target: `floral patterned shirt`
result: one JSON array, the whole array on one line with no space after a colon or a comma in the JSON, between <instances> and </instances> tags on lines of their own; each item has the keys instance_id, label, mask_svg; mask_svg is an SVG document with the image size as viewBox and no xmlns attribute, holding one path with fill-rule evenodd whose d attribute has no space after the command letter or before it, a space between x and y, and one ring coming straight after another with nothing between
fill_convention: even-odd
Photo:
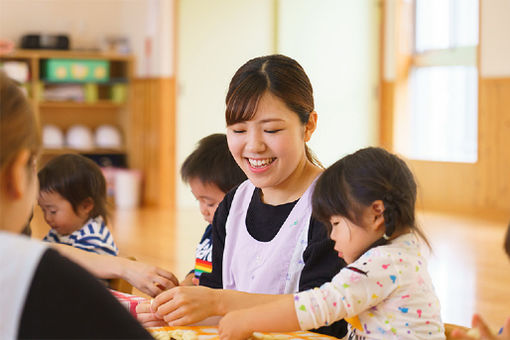
<instances>
[{"instance_id":1,"label":"floral patterned shirt","mask_svg":"<svg viewBox=\"0 0 510 340\"><path fill-rule=\"evenodd\" d=\"M344 268L329 282L318 288L294 294L295 307L301 329L310 329L330 324L337 320L344 318L349 322L349 339L445 339L444 327L440 315L440 305L427 270L427 263L420 250L420 243L415 234L410 233L400 236L388 244L370 249L352 264Z\"/></svg>"}]
</instances>

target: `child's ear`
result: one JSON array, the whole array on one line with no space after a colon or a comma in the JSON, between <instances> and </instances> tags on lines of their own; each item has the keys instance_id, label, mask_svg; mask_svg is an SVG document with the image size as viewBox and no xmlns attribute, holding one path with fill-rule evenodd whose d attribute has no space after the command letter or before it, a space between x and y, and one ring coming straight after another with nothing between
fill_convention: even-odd
<instances>
[{"instance_id":1,"label":"child's ear","mask_svg":"<svg viewBox=\"0 0 510 340\"><path fill-rule=\"evenodd\" d=\"M80 203L79 207L79 211L82 216L89 216L90 212L93 210L94 206L94 202L92 198L90 197L88 197Z\"/></svg>"},{"instance_id":2,"label":"child's ear","mask_svg":"<svg viewBox=\"0 0 510 340\"><path fill-rule=\"evenodd\" d=\"M15 157L10 166L7 167L5 173L5 182L6 194L10 196L13 199L18 199L22 197L25 193L28 181L33 180L29 176L27 169L27 163L30 157L30 152L26 149L22 149Z\"/></svg>"},{"instance_id":3,"label":"child's ear","mask_svg":"<svg viewBox=\"0 0 510 340\"><path fill-rule=\"evenodd\" d=\"M382 200L377 200L373 202L372 203L369 209L372 222L372 225L375 231L376 230L382 227L384 231L385 230L384 221L384 216L383 214L385 209L384 204Z\"/></svg>"},{"instance_id":4,"label":"child's ear","mask_svg":"<svg viewBox=\"0 0 510 340\"><path fill-rule=\"evenodd\" d=\"M311 139L311 137L317 126L317 122L318 116L316 112L312 111L310 114L308 121L305 126L305 130L304 141L307 142Z\"/></svg>"}]
</instances>

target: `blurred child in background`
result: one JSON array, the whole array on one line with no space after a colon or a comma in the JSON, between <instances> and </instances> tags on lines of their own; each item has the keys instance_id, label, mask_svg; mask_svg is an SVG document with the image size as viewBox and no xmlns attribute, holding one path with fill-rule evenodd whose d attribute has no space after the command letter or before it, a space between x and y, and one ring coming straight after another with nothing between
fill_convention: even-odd
<instances>
[{"instance_id":1,"label":"blurred child in background","mask_svg":"<svg viewBox=\"0 0 510 340\"><path fill-rule=\"evenodd\" d=\"M96 277L102 279L109 279L122 278L141 291L151 296L155 296L165 290L179 284L177 278L170 272L158 267L145 263L118 256L118 249L107 226L108 216L106 198L106 185L104 176L99 167L91 160L83 156L72 154L66 154L52 159L39 173L40 190L38 202L43 212L45 221L50 225L51 229L44 239L63 255L71 259L87 269Z\"/></svg>"},{"instance_id":2,"label":"blurred child in background","mask_svg":"<svg viewBox=\"0 0 510 340\"><path fill-rule=\"evenodd\" d=\"M65 154L52 159L38 174L40 189L38 203L43 212L45 221L50 225L51 229L43 241L65 244L97 254L118 255L118 249L107 226L106 189L105 179L98 165L91 160L83 156L75 154Z\"/></svg>"}]
</instances>

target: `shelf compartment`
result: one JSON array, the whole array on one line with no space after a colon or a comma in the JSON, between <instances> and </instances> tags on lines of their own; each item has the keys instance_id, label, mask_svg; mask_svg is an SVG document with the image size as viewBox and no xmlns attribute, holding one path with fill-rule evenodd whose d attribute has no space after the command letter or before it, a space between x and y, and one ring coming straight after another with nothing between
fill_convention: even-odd
<instances>
[{"instance_id":1,"label":"shelf compartment","mask_svg":"<svg viewBox=\"0 0 510 340\"><path fill-rule=\"evenodd\" d=\"M86 149L64 148L44 148L42 152L45 155L59 155L68 153L91 154L126 154L126 148L100 148Z\"/></svg>"},{"instance_id":2,"label":"shelf compartment","mask_svg":"<svg viewBox=\"0 0 510 340\"><path fill-rule=\"evenodd\" d=\"M97 102L91 103L86 102L66 101L40 101L39 104L40 108L47 109L73 109L77 108L92 109L102 108L107 109L113 109L126 107L126 103L117 103L110 100L98 100Z\"/></svg>"},{"instance_id":3,"label":"shelf compartment","mask_svg":"<svg viewBox=\"0 0 510 340\"><path fill-rule=\"evenodd\" d=\"M106 86L111 86L119 84L126 84L130 81L126 78L119 77L117 78L112 78L107 81L55 81L43 78L39 80L45 85L82 85L86 83L88 83Z\"/></svg>"}]
</instances>

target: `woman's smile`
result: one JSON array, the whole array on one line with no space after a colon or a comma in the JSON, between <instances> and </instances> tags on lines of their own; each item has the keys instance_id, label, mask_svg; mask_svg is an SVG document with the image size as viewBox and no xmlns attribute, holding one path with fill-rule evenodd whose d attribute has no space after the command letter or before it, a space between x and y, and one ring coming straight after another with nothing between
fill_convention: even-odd
<instances>
[{"instance_id":1,"label":"woman's smile","mask_svg":"<svg viewBox=\"0 0 510 340\"><path fill-rule=\"evenodd\" d=\"M247 159L250 170L254 172L262 172L267 170L273 163L276 159L276 157L273 157L269 158L245 158Z\"/></svg>"}]
</instances>

